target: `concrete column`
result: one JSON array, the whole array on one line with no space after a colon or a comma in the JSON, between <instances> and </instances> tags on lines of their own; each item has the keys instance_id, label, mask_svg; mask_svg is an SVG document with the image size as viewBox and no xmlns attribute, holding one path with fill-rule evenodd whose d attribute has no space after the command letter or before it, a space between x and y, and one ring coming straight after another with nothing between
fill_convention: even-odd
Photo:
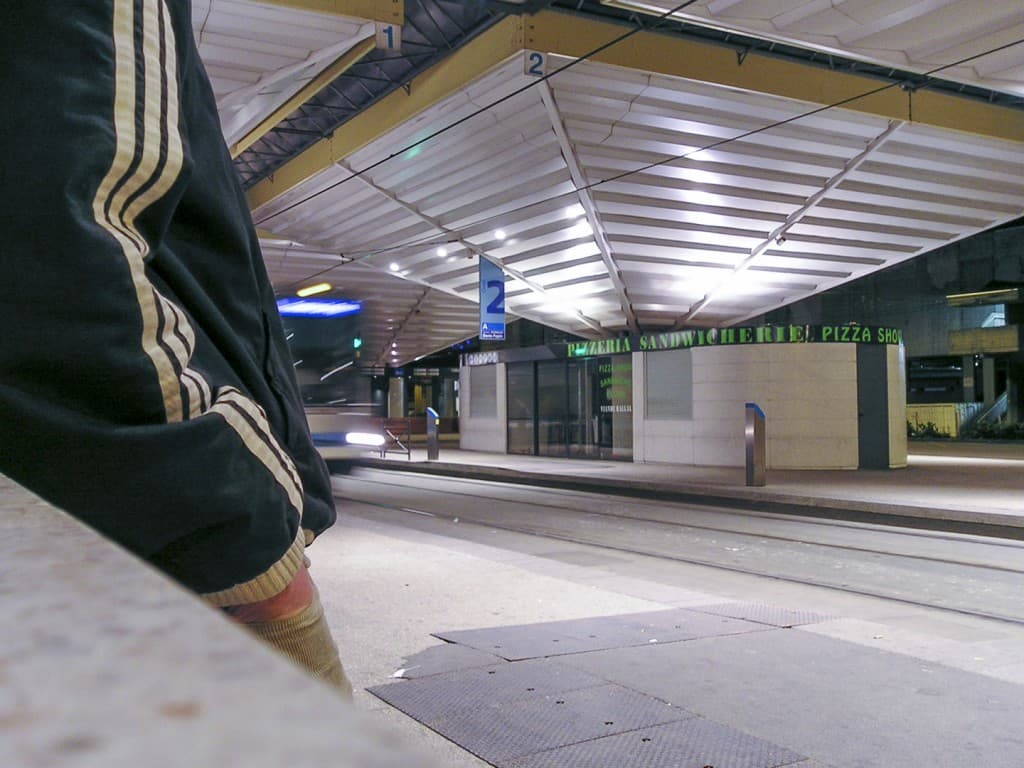
<instances>
[{"instance_id":1,"label":"concrete column","mask_svg":"<svg viewBox=\"0 0 1024 768\"><path fill-rule=\"evenodd\" d=\"M996 383L995 358L986 355L982 360L983 392L983 399L985 407L987 408L993 405L997 396L995 389Z\"/></svg>"},{"instance_id":2,"label":"concrete column","mask_svg":"<svg viewBox=\"0 0 1024 768\"><path fill-rule=\"evenodd\" d=\"M1018 423L1024 420L1024 376L1024 365L1017 363L1011 363L1008 370L1007 383L1007 423Z\"/></svg>"},{"instance_id":3,"label":"concrete column","mask_svg":"<svg viewBox=\"0 0 1024 768\"><path fill-rule=\"evenodd\" d=\"M388 409L388 416L394 418L400 418L405 416L405 406L406 402L405 391L405 378L392 378L390 382Z\"/></svg>"},{"instance_id":4,"label":"concrete column","mask_svg":"<svg viewBox=\"0 0 1024 768\"><path fill-rule=\"evenodd\" d=\"M969 403L975 401L976 389L975 378L974 355L964 355L962 358L962 371L963 401Z\"/></svg>"},{"instance_id":5,"label":"concrete column","mask_svg":"<svg viewBox=\"0 0 1024 768\"><path fill-rule=\"evenodd\" d=\"M633 462L638 463L645 463L645 440L644 442L646 411L646 369L645 358L646 352L633 352L632 357L633 399Z\"/></svg>"}]
</instances>

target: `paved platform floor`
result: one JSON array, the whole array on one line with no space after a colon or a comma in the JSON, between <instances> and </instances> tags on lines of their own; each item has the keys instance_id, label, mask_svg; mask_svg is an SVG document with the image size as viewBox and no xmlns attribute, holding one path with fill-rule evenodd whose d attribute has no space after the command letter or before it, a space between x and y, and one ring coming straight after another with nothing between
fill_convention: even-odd
<instances>
[{"instance_id":1,"label":"paved platform floor","mask_svg":"<svg viewBox=\"0 0 1024 768\"><path fill-rule=\"evenodd\" d=\"M1024 766L1024 624L642 554L476 526L472 536L459 535L459 521L351 501L341 504L338 523L310 548L313 572L361 708L428 764L445 768L668 768L940 768ZM0 563L0 598L16 631L0 633L0 764L118 767L147 761L154 765L281 764L281 754L297 765L383 765L365 740L351 737L352 726L327 688L302 686L307 681L219 615L62 514L0 478ZM619 487L761 503L864 506L880 514L914 514L950 524L973 517L1020 531L1023 446L915 444L908 470L876 473L771 473L764 489L746 489L739 470L552 460L446 451L443 462L388 458L385 465L486 477L584 483L604 494ZM1009 578L1021 578L1021 541L985 540ZM933 547L955 547L956 536L927 532ZM964 594L986 586L965 573Z\"/></svg>"},{"instance_id":2,"label":"paved platform floor","mask_svg":"<svg viewBox=\"0 0 1024 768\"><path fill-rule=\"evenodd\" d=\"M773 768L942 768L967 765L1024 767L1024 626L804 585L499 531L471 538L450 536L451 521L422 519L416 527L407 525L408 512L342 506L339 522L312 547L313 568L348 671L357 689L357 704L390 725L399 737L446 767L662 768ZM909 469L889 472L770 473L764 489L745 489L741 470L541 459L447 450L432 469L457 476L471 470L589 480L598 488L630 483L745 498L868 506L954 520L980 516L1023 525L1024 451L1015 446L914 445ZM387 458L386 464L426 465L425 455L414 450L412 458ZM711 626L723 613L734 631L722 632ZM551 653L555 640L574 652ZM658 616L695 628L686 633Z\"/></svg>"}]
</instances>

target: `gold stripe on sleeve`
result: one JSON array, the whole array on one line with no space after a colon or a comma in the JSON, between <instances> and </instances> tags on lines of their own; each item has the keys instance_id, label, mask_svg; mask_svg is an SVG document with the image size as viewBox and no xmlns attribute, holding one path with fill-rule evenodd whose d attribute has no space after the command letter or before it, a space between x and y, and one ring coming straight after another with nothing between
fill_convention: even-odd
<instances>
[{"instance_id":1,"label":"gold stripe on sleeve","mask_svg":"<svg viewBox=\"0 0 1024 768\"><path fill-rule=\"evenodd\" d=\"M238 434L249 451L264 464L275 480L285 492L291 504L297 510L300 520L303 512L303 495L301 485L294 474L294 466L280 448L276 440L271 434L264 418L254 419L252 415L254 403L236 389L225 387L217 392L217 401L208 412L219 414ZM250 420L256 421L256 428Z\"/></svg>"},{"instance_id":2,"label":"gold stripe on sleeve","mask_svg":"<svg viewBox=\"0 0 1024 768\"><path fill-rule=\"evenodd\" d=\"M149 249L146 241L134 227L134 221L125 220L124 202L150 180L160 153L160 131L157 125L154 144L150 123L153 119L160 120L160 68L156 68L157 81L152 83L152 54L147 49L144 60L146 78L143 143L141 147L141 161L133 167L139 137L135 133L136 104L139 85L136 81L135 22L134 0L113 0L113 40L115 55L115 98L114 109L115 151L111 165L99 186L93 200L94 219L117 241L128 265L142 319L142 348L153 363L163 397L167 421L179 421L182 417L180 384L170 359L157 340L159 321L156 291L145 274L144 259ZM145 41L159 43L159 24L154 24L156 9L154 0L147 0L142 19ZM164 163L164 172L178 173L180 166L176 169ZM178 134L176 119L172 132ZM165 181L162 186L165 190L169 184Z\"/></svg>"}]
</instances>

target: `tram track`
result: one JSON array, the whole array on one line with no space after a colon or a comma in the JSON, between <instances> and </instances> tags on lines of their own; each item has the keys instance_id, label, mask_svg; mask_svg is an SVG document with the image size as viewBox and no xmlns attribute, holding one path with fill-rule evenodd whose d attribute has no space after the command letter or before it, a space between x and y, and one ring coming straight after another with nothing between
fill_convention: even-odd
<instances>
[{"instance_id":1,"label":"tram track","mask_svg":"<svg viewBox=\"0 0 1024 768\"><path fill-rule=\"evenodd\" d=\"M1014 540L974 539L979 543L989 547L1000 547L1020 553L1021 567L946 558L935 556L828 542L807 538L787 536L761 531L754 533L738 530L734 527L717 526L662 517L625 514L588 509L585 514L607 518L672 526L718 533L752 536L762 539L871 554L892 556L966 567L982 567L986 569L1024 575L1024 544ZM742 510L738 501L736 510L729 510L718 506L682 505L690 509L702 509L716 516L738 516L771 520L787 520L800 523L803 527L814 527L831 531L838 529L883 531L879 527L868 524L809 519L803 516L788 517L784 514ZM932 541L964 541L968 534L945 534L937 532L886 528L883 533L893 536ZM448 494L490 503L493 499L489 494L448 490ZM576 511L563 504L553 504L541 501L530 501L531 506L548 508L559 511ZM361 476L359 481L391 487L396 484L392 481L372 480ZM487 484L482 481L469 481L478 484ZM659 507L668 505L662 501ZM638 506L634 500L631 505Z\"/></svg>"},{"instance_id":2,"label":"tram track","mask_svg":"<svg viewBox=\"0 0 1024 768\"><path fill-rule=\"evenodd\" d=\"M991 593L1024 594L1024 568L997 561L1008 557L1024 563L1024 546L1020 542L829 521L819 521L768 513L663 503L645 506L630 499L631 514L602 509L614 497L587 498L587 494L561 495L552 503L550 490L538 488L532 494L548 496L547 500L502 499L473 485L488 486L481 481L447 482L443 490L398 483L395 478L376 479L365 475L346 480L348 490L336 490L336 497L419 520L418 526L452 522L604 549L629 555L649 557L830 590L1017 625L1024 625L1024 601L1019 612L958 604L946 597L908 594L908 585L918 581L926 592L935 588L924 569L941 569L935 584L948 586L968 600L971 589L991 600ZM894 542L885 548L816 539L800 532L808 529L825 534L851 534L884 537ZM739 530L740 525L714 525L695 519L667 519L666 507L675 515L729 515L734 522L783 530ZM907 552L922 543L929 547L941 546L977 550L975 557L945 557L924 552ZM716 539L698 540L701 535L733 538L734 548ZM795 551L797 560L808 561L804 574L789 561ZM710 551L729 551L729 556L708 557ZM893 575L890 584L877 576L884 571ZM354 493L353 485L360 484L368 492ZM521 485L516 495L531 495ZM1022 602L1003 598L1007 606ZM784 532L786 527L796 528L795 535ZM843 578L828 577L839 570Z\"/></svg>"}]
</instances>

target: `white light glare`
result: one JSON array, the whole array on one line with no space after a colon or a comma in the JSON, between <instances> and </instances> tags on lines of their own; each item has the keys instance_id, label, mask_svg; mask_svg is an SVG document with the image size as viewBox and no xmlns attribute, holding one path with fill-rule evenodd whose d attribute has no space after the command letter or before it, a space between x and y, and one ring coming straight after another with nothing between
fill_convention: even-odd
<instances>
[{"instance_id":1,"label":"white light glare","mask_svg":"<svg viewBox=\"0 0 1024 768\"><path fill-rule=\"evenodd\" d=\"M381 435L372 433L352 432L346 433L346 443L354 445L363 445L373 447L378 447L384 443L386 439Z\"/></svg>"},{"instance_id":2,"label":"white light glare","mask_svg":"<svg viewBox=\"0 0 1024 768\"><path fill-rule=\"evenodd\" d=\"M441 246L436 249L436 255L441 258L445 258L448 254L447 249Z\"/></svg>"},{"instance_id":3,"label":"white light glare","mask_svg":"<svg viewBox=\"0 0 1024 768\"><path fill-rule=\"evenodd\" d=\"M500 229L496 229L494 233L495 239L502 241L506 239L507 235L504 230Z\"/></svg>"},{"instance_id":4,"label":"white light glare","mask_svg":"<svg viewBox=\"0 0 1024 768\"><path fill-rule=\"evenodd\" d=\"M389 269L393 272L397 272L399 270L399 266L397 263L393 262L389 265Z\"/></svg>"},{"instance_id":5,"label":"white light glare","mask_svg":"<svg viewBox=\"0 0 1024 768\"><path fill-rule=\"evenodd\" d=\"M555 300L549 300L541 305L541 310L548 313L561 314L574 314L574 308L565 304L563 304Z\"/></svg>"},{"instance_id":6,"label":"white light glare","mask_svg":"<svg viewBox=\"0 0 1024 768\"><path fill-rule=\"evenodd\" d=\"M577 203L565 208L563 214L566 219L574 219L584 215L585 211L582 204Z\"/></svg>"},{"instance_id":7,"label":"white light glare","mask_svg":"<svg viewBox=\"0 0 1024 768\"><path fill-rule=\"evenodd\" d=\"M587 219L583 218L576 222L569 230L569 234L574 238L587 237L593 234L593 230Z\"/></svg>"}]
</instances>

